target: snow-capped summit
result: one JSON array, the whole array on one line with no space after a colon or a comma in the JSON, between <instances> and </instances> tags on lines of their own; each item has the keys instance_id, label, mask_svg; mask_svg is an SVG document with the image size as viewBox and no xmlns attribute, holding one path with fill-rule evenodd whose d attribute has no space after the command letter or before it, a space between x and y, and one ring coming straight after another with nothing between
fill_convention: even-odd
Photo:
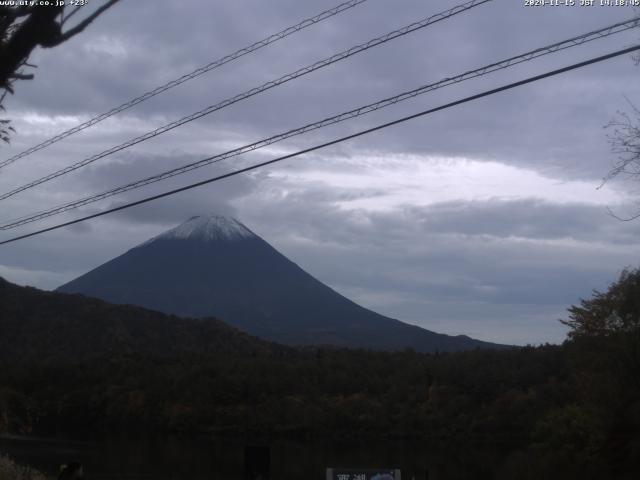
<instances>
[{"instance_id":1,"label":"snow-capped summit","mask_svg":"<svg viewBox=\"0 0 640 480\"><path fill-rule=\"evenodd\" d=\"M224 240L235 240L243 238L248 238L256 236L247 227L237 220L233 218L212 214L201 216L194 216L178 226L163 233L151 240L152 241L159 239L194 239L207 241Z\"/></svg>"}]
</instances>

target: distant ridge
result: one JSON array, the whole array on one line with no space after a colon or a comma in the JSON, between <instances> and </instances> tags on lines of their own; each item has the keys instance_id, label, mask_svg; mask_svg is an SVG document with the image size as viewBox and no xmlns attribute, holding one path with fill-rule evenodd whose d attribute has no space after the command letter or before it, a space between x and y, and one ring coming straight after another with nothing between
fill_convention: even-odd
<instances>
[{"instance_id":1,"label":"distant ridge","mask_svg":"<svg viewBox=\"0 0 640 480\"><path fill-rule=\"evenodd\" d=\"M214 318L197 320L180 318L138 307L108 304L102 300L39 290L34 288L14 285L0 278L0 361L32 361L45 362L49 360L76 362L93 358L135 354L142 356L173 358L189 355L253 355L286 352L288 348L254 338Z\"/></svg>"},{"instance_id":2,"label":"distant ridge","mask_svg":"<svg viewBox=\"0 0 640 480\"><path fill-rule=\"evenodd\" d=\"M137 305L166 313L195 318L214 316L257 337L289 345L327 345L343 347L388 350L411 348L421 352L451 351L500 346L466 337L443 335L389 318L357 305L314 278L285 257L236 219L213 214L195 217L151 239L59 288L60 292L79 293L113 303Z\"/></svg>"}]
</instances>

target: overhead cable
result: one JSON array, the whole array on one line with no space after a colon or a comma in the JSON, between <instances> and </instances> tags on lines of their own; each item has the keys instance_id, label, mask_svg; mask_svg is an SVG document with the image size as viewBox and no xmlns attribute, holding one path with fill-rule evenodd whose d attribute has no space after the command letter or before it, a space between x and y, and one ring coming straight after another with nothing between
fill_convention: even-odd
<instances>
[{"instance_id":1,"label":"overhead cable","mask_svg":"<svg viewBox=\"0 0 640 480\"><path fill-rule=\"evenodd\" d=\"M187 116L139 136L45 176L0 195L0 201L31 188L74 171L112 154L165 133L180 126L198 119L246 99L337 62L418 30L493 0L472 0L398 29L322 60L273 80L234 96Z\"/></svg>"},{"instance_id":2,"label":"overhead cable","mask_svg":"<svg viewBox=\"0 0 640 480\"><path fill-rule=\"evenodd\" d=\"M640 16L627 21L619 23L542 47L451 77L366 105L264 139L151 176L96 194L42 211L18 218L0 226L0 230L7 230L92 203L200 168L215 163L250 152L292 137L358 117L438 89L500 70L552 53L579 45L638 26L640 22Z\"/></svg>"},{"instance_id":3,"label":"overhead cable","mask_svg":"<svg viewBox=\"0 0 640 480\"><path fill-rule=\"evenodd\" d=\"M90 127L106 119L190 80L200 76L246 55L254 52L304 29L341 13L369 0L350 0L304 20L277 33L271 35L261 40L222 57L189 73L168 82L152 90L146 92L106 112L96 116L87 121L60 133L26 150L0 162L0 168L8 165L35 152L43 149L67 137Z\"/></svg>"},{"instance_id":4,"label":"overhead cable","mask_svg":"<svg viewBox=\"0 0 640 480\"><path fill-rule=\"evenodd\" d=\"M515 82L433 108L345 136L311 147L267 161L256 164L208 179L132 202L97 213L42 229L6 240L0 241L0 245L4 245L88 220L126 209L218 181L288 159L296 157L383 129L420 117L508 90L593 64L640 50L640 44L548 72Z\"/></svg>"}]
</instances>

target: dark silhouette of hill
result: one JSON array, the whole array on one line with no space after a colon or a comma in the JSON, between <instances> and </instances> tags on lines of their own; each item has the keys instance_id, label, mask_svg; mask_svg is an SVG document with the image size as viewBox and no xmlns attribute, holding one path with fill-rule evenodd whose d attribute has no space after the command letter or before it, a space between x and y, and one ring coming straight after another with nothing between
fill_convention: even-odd
<instances>
[{"instance_id":1,"label":"dark silhouette of hill","mask_svg":"<svg viewBox=\"0 0 640 480\"><path fill-rule=\"evenodd\" d=\"M281 254L237 220L212 215L205 217L195 217L58 288L60 292L79 293L113 303L137 305L170 314L196 318L213 316L255 336L288 345L323 345L388 350L411 348L422 352L467 350L479 347L494 347L499 346L462 336L451 336L440 334L386 317L358 305L317 280Z\"/></svg>"},{"instance_id":2,"label":"dark silhouette of hill","mask_svg":"<svg viewBox=\"0 0 640 480\"><path fill-rule=\"evenodd\" d=\"M496 458L486 447L514 453L498 475L482 469L477 478L636 478L640 467L640 391L638 378L640 271L625 271L607 292L594 292L593 297L569 308L569 337L562 345L501 349L478 349L456 353L424 354L409 350L391 352L325 348L293 349L255 339L216 320L182 319L135 307L111 305L81 296L38 291L0 280L0 433L93 432L195 432L251 438L301 437L365 441L369 436L418 439L459 452L480 446L482 465L496 465Z\"/></svg>"},{"instance_id":3,"label":"dark silhouette of hill","mask_svg":"<svg viewBox=\"0 0 640 480\"><path fill-rule=\"evenodd\" d=\"M0 277L0 360L63 360L76 361L93 357L113 357L132 354L157 357L174 357L193 354L242 354L271 353L285 348L252 337L216 319L210 318L195 320L176 317L134 306L112 305L100 300L78 295L71 295L42 291L34 288L15 286Z\"/></svg>"}]
</instances>

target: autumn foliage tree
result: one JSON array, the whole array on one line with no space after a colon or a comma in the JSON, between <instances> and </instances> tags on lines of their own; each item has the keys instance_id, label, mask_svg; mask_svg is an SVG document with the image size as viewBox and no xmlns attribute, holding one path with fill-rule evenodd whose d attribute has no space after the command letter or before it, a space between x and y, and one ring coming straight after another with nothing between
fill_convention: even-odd
<instances>
[{"instance_id":1,"label":"autumn foliage tree","mask_svg":"<svg viewBox=\"0 0 640 480\"><path fill-rule=\"evenodd\" d=\"M593 419L604 426L602 449L624 469L628 471L630 462L637 466L640 450L640 269L623 271L618 280L612 284L606 292L595 291L592 297L569 309L569 319L563 322L570 328L568 346L571 352L575 380L582 403L588 412L593 412Z\"/></svg>"},{"instance_id":2,"label":"autumn foliage tree","mask_svg":"<svg viewBox=\"0 0 640 480\"><path fill-rule=\"evenodd\" d=\"M591 299L581 301L580 306L572 306L569 310L569 320L562 322L570 327L569 337L576 340L584 338L636 338L640 331L640 269L623 271L618 281L614 282L605 293L595 291Z\"/></svg>"}]
</instances>

